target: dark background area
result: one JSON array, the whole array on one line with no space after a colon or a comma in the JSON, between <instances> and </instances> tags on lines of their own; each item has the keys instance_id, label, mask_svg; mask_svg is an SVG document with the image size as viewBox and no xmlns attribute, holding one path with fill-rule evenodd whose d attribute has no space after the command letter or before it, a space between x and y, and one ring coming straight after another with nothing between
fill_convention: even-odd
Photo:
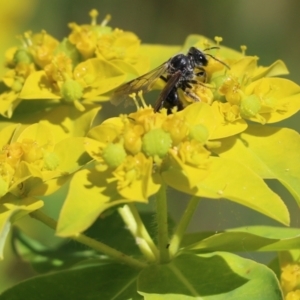
<instances>
[{"instance_id":1,"label":"dark background area","mask_svg":"<svg viewBox=\"0 0 300 300\"><path fill-rule=\"evenodd\" d=\"M112 14L112 19L108 25L136 33L143 43L166 44L182 45L186 37L190 34L200 34L212 38L216 36L223 37L223 45L237 49L242 45L247 45L247 55L258 55L260 65L268 65L278 59L282 59L290 71L288 78L300 85L300 0L294 0L263 0L213 0L209 1L196 0L106 0L35 0L35 7L31 14L21 25L20 33L29 29L34 32L38 32L43 29L60 40L69 34L67 23L74 22L81 24L91 22L88 13L93 7L99 11L99 23L108 14ZM200 203L198 213L191 225L191 231L208 229L216 231L233 226L246 226L252 224L278 224L254 212L227 201L214 201L204 200ZM272 188L282 196L292 213L292 226L300 226L299 209L284 188L272 182ZM174 218L179 218L189 198L180 194L169 204ZM290 127L300 131L299 113L290 119L274 126ZM249 258L253 258L253 254L249 254ZM8 285L12 284L12 280Z\"/></svg>"},{"instance_id":2,"label":"dark background area","mask_svg":"<svg viewBox=\"0 0 300 300\"><path fill-rule=\"evenodd\" d=\"M226 46L238 48L243 44L248 46L247 54L260 56L260 64L269 64L279 58L285 61L291 72L291 78L300 83L299 61L300 37L300 2L296 0L282 1L264 0L263 2L258 0L214 0L210 1L198 0L167 0L163 1L159 0L144 1L140 0L56 0L47 1L43 0L37 4L35 13L27 23L27 27L37 31L43 28L51 34L59 38L67 35L69 31L67 27L67 22L89 23L88 12L95 7L99 12L99 22L107 14L112 14L111 26L135 32L141 39L145 43L182 44L187 35L194 33L205 35L209 37L222 36Z\"/></svg>"}]
</instances>

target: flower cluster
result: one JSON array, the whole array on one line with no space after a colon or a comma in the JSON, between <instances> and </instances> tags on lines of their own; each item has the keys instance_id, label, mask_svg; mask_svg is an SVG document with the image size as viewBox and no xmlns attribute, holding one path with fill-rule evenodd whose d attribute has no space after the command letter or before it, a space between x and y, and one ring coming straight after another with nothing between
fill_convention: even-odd
<instances>
[{"instance_id":1,"label":"flower cluster","mask_svg":"<svg viewBox=\"0 0 300 300\"><path fill-rule=\"evenodd\" d=\"M96 19L98 14L97 10L91 10L90 15L92 20L90 25L79 25L75 23L68 24L72 32L60 42L45 31L35 34L27 32L20 38L22 45L9 49L6 54L6 63L8 70L2 79L5 87L0 96L0 115L11 118L14 110L22 100L41 99L61 100L73 103L80 112L85 110L84 104L93 101L103 101L109 98L106 94L124 82L147 71L149 67L148 59L139 53L140 41L136 35L130 32L125 32L119 29L113 29L107 26L110 16L106 17L102 23L98 24Z\"/></svg>"},{"instance_id":2,"label":"flower cluster","mask_svg":"<svg viewBox=\"0 0 300 300\"><path fill-rule=\"evenodd\" d=\"M300 284L300 268L299 264L295 263L291 264L288 264L282 268L281 279L281 284L284 294L286 295L285 299L291 299L289 300L295 299L299 299L300 293L300 288L299 290Z\"/></svg>"},{"instance_id":3,"label":"flower cluster","mask_svg":"<svg viewBox=\"0 0 300 300\"><path fill-rule=\"evenodd\" d=\"M195 45L195 36L190 36L185 44L185 48L192 45L203 49L207 48L210 54L208 66L204 68L206 74L204 83L193 85L192 92L198 96L202 101L212 106L220 121L225 125L236 124L235 130L227 134L232 135L243 131L247 128L247 124L243 121L246 119L262 124L277 122L287 118L296 113L300 107L300 103L298 95L300 92L300 87L291 81L286 79L273 77L275 76L288 74L288 70L282 61L278 60L268 67L263 67L258 65L258 57L254 56L247 56L245 53L247 47L241 46L242 52L238 52L219 45L222 40L219 36L215 38L215 43L199 36ZM185 105L189 104L194 101L186 96L182 95ZM213 50L209 50L210 46L218 46L220 49ZM225 136L224 131L220 137Z\"/></svg>"},{"instance_id":4,"label":"flower cluster","mask_svg":"<svg viewBox=\"0 0 300 300\"><path fill-rule=\"evenodd\" d=\"M49 129L45 126L41 124L34 124L22 130L19 125L11 125L6 127L1 131L0 172L0 195L1 197L9 192L17 197L22 197L28 193L30 188L30 184L26 185L25 181L33 177L38 178L42 181L45 181L57 176L62 175L58 168L60 162L58 157L54 150L55 143L54 138ZM38 180L34 183L37 184Z\"/></svg>"},{"instance_id":5,"label":"flower cluster","mask_svg":"<svg viewBox=\"0 0 300 300\"><path fill-rule=\"evenodd\" d=\"M209 171L209 159L210 153L206 146L211 145L208 140L211 132L214 127L212 123L214 118L210 107L202 103L196 103L182 111L167 115L167 110L163 109L159 114L153 112L151 107L140 108L137 112L117 118L108 119L90 131L85 142L86 151L98 162L97 170L106 176L108 182L115 182L118 193L126 199L134 201L147 201L148 197L156 193L164 181L176 189L180 189L180 185L184 185L191 191L200 180L206 177ZM182 179L181 184L177 183Z\"/></svg>"}]
</instances>

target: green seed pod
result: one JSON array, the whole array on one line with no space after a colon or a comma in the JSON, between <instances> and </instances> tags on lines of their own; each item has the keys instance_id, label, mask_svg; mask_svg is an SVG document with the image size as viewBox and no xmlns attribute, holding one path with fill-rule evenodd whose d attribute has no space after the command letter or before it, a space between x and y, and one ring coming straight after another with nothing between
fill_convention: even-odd
<instances>
[{"instance_id":1,"label":"green seed pod","mask_svg":"<svg viewBox=\"0 0 300 300\"><path fill-rule=\"evenodd\" d=\"M67 79L63 84L61 90L61 95L64 100L68 102L72 102L76 100L80 100L82 97L83 93L83 89L81 85L79 83L72 79Z\"/></svg>"},{"instance_id":2,"label":"green seed pod","mask_svg":"<svg viewBox=\"0 0 300 300\"><path fill-rule=\"evenodd\" d=\"M20 78L16 78L12 86L11 87L12 90L17 93L21 91L23 86L23 80Z\"/></svg>"},{"instance_id":3,"label":"green seed pod","mask_svg":"<svg viewBox=\"0 0 300 300\"><path fill-rule=\"evenodd\" d=\"M13 60L16 65L19 63L22 63L29 64L33 62L33 58L31 54L25 49L19 49L15 52Z\"/></svg>"},{"instance_id":4,"label":"green seed pod","mask_svg":"<svg viewBox=\"0 0 300 300\"><path fill-rule=\"evenodd\" d=\"M205 126L201 124L198 124L190 128L189 134L189 138L192 139L193 139L201 143L205 143L208 139L209 135L209 131L208 130Z\"/></svg>"},{"instance_id":5,"label":"green seed pod","mask_svg":"<svg viewBox=\"0 0 300 300\"><path fill-rule=\"evenodd\" d=\"M210 83L213 87L213 90L212 90L214 97L215 100L220 100L220 101L225 99L224 94L220 93L219 90L219 89L222 85L224 81L226 75L220 75L219 72L216 72L217 76L216 77L215 73L214 73L211 78Z\"/></svg>"},{"instance_id":6,"label":"green seed pod","mask_svg":"<svg viewBox=\"0 0 300 300\"><path fill-rule=\"evenodd\" d=\"M110 167L116 168L117 167L122 164L125 159L127 155L123 145L110 143L105 147L103 151L102 156L105 162Z\"/></svg>"},{"instance_id":7,"label":"green seed pod","mask_svg":"<svg viewBox=\"0 0 300 300\"><path fill-rule=\"evenodd\" d=\"M46 153L45 153L43 158L44 162L44 168L51 171L55 170L58 166L60 161L59 160L58 156L54 153L52 152L48 152Z\"/></svg>"},{"instance_id":8,"label":"green seed pod","mask_svg":"<svg viewBox=\"0 0 300 300\"><path fill-rule=\"evenodd\" d=\"M66 38L65 37L59 45L58 45L54 51L54 55L61 53L63 53L71 59L73 63L73 66L76 66L81 60L81 55L75 46Z\"/></svg>"},{"instance_id":9,"label":"green seed pod","mask_svg":"<svg viewBox=\"0 0 300 300\"><path fill-rule=\"evenodd\" d=\"M148 156L152 156L153 157L157 156L161 158L165 156L172 145L172 140L170 134L163 130L163 129L158 128L156 129L151 130L144 135L142 139L142 149L144 153Z\"/></svg>"},{"instance_id":10,"label":"green seed pod","mask_svg":"<svg viewBox=\"0 0 300 300\"><path fill-rule=\"evenodd\" d=\"M261 108L261 102L259 98L255 95L250 95L250 96L243 98L241 102L240 109L241 115L247 117L252 117L256 116L259 112Z\"/></svg>"}]
</instances>

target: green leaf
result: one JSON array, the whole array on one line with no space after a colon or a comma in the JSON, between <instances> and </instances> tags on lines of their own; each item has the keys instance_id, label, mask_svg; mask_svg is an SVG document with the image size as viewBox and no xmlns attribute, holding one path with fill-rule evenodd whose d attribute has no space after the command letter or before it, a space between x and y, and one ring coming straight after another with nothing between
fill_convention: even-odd
<instances>
[{"instance_id":1,"label":"green leaf","mask_svg":"<svg viewBox=\"0 0 300 300\"><path fill-rule=\"evenodd\" d=\"M17 199L11 195L7 195L6 197L1 199L0 210L0 259L3 259L3 251L4 245L12 223L25 215L42 207L43 205L43 201L30 197L25 198L21 200Z\"/></svg>"},{"instance_id":2,"label":"green leaf","mask_svg":"<svg viewBox=\"0 0 300 300\"><path fill-rule=\"evenodd\" d=\"M23 260L29 262L36 271L41 273L66 269L78 262L82 265L91 264L92 259L97 260L99 265L99 253L92 249L89 249L85 246L73 240L66 240L65 243L54 248L44 248L46 247L19 230L15 230L13 237L14 247ZM124 253L137 257L142 255L137 245L136 240L124 225L124 221L118 213L116 209L113 208L100 216L84 234L90 237ZM155 239L157 232L156 228L153 224L153 212L141 212L140 216L151 237ZM174 227L174 223L169 217L168 222L170 234ZM107 256L101 255L101 259L106 263L110 260Z\"/></svg>"},{"instance_id":3,"label":"green leaf","mask_svg":"<svg viewBox=\"0 0 300 300\"><path fill-rule=\"evenodd\" d=\"M274 242L259 249L259 251L281 251L288 250L299 249L300 237L300 229L298 228L270 227L272 226L250 226L249 228L245 227L246 228L234 229L235 230L242 230L246 231L249 229L248 233L254 234L258 236L266 237L270 239L278 239Z\"/></svg>"},{"instance_id":4,"label":"green leaf","mask_svg":"<svg viewBox=\"0 0 300 300\"><path fill-rule=\"evenodd\" d=\"M115 182L108 183L106 180L107 176L102 171L101 173L94 170L82 170L75 173L71 181L69 191L58 220L57 233L60 236L70 236L84 231L92 224L103 211L113 206L128 202L129 201L123 199L117 194Z\"/></svg>"},{"instance_id":5,"label":"green leaf","mask_svg":"<svg viewBox=\"0 0 300 300\"><path fill-rule=\"evenodd\" d=\"M257 251L261 252L272 251L280 251L298 249L300 242L300 229L296 228L290 228L266 226L246 226L248 227L243 227L231 229L219 233L211 232L210 233L206 232L193 233L185 235L181 246L186 249L195 250L202 252L221 251L235 251L233 252L242 251Z\"/></svg>"},{"instance_id":6,"label":"green leaf","mask_svg":"<svg viewBox=\"0 0 300 300\"><path fill-rule=\"evenodd\" d=\"M95 265L88 267L53 273L49 275L38 276L20 283L4 292L0 296L0 300L21 300L25 299L36 300L70 299L75 300L90 299L88 300L111 299L120 300L129 299L136 295L136 278L139 272L123 265L117 264L106 264L104 265Z\"/></svg>"},{"instance_id":7,"label":"green leaf","mask_svg":"<svg viewBox=\"0 0 300 300\"><path fill-rule=\"evenodd\" d=\"M258 300L268 300L283 299L280 289L278 281L274 273L265 266L252 261L232 254L219 252L203 255L184 254L177 257L168 264L151 266L143 270L138 279L138 291L147 299L178 299L182 300L186 299L243 300L253 299Z\"/></svg>"},{"instance_id":8,"label":"green leaf","mask_svg":"<svg viewBox=\"0 0 300 300\"><path fill-rule=\"evenodd\" d=\"M60 246L50 248L41 243L37 240L25 234L20 230L14 228L12 237L12 241L14 246L14 250L18 256L22 258L22 261L30 263L34 270L39 273L44 273L52 271L57 271L67 269L76 264L91 260L91 257L96 257L97 255L96 251L87 249L86 247L72 240L65 241L65 243L58 245Z\"/></svg>"},{"instance_id":9,"label":"green leaf","mask_svg":"<svg viewBox=\"0 0 300 300\"><path fill-rule=\"evenodd\" d=\"M219 233L211 232L211 236L203 238L203 232L189 234L185 235L182 243L182 247L189 250L195 250L198 252L227 251L231 252L244 251L259 251L260 248L266 245L271 244L277 241L277 239L266 238L260 236L254 235L246 231L230 232L227 231Z\"/></svg>"},{"instance_id":10,"label":"green leaf","mask_svg":"<svg viewBox=\"0 0 300 300\"><path fill-rule=\"evenodd\" d=\"M239 162L247 166L263 178L270 179L277 179L287 188L300 205L300 187L299 183L300 177L300 170L299 166L300 158L300 136L296 131L286 128L278 128L256 125L250 125L247 130L238 137L232 137L222 140L222 147L213 150L222 157L231 159Z\"/></svg>"},{"instance_id":11,"label":"green leaf","mask_svg":"<svg viewBox=\"0 0 300 300\"><path fill-rule=\"evenodd\" d=\"M216 157L211 157L211 163L209 169L209 175L203 179L200 179L198 185L191 188L187 183L186 174L179 168L177 169L173 167L162 174L164 180L170 185L176 189L195 196L217 199L227 199L245 206L257 211L278 221L286 225L289 225L289 213L284 203L277 194L274 193L265 183L261 178L250 169L237 161Z\"/></svg>"}]
</instances>

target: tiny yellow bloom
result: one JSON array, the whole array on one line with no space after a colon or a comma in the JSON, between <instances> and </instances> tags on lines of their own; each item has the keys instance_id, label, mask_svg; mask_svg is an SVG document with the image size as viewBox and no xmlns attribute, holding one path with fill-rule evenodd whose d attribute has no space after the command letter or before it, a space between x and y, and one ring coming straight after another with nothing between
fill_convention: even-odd
<instances>
[{"instance_id":1,"label":"tiny yellow bloom","mask_svg":"<svg viewBox=\"0 0 300 300\"><path fill-rule=\"evenodd\" d=\"M98 12L94 9L90 12L91 22L90 26L86 24L84 25L79 25L75 23L70 23L68 27L72 30L68 38L71 43L74 44L85 60L94 56L98 40L103 34L108 33L112 31L111 27L106 26L110 19L110 15L107 15L105 19L99 24L97 24L97 20Z\"/></svg>"},{"instance_id":2,"label":"tiny yellow bloom","mask_svg":"<svg viewBox=\"0 0 300 300\"><path fill-rule=\"evenodd\" d=\"M295 263L291 264L289 264L283 267L280 279L282 288L284 293L286 294L300 287L300 268L299 264Z\"/></svg>"},{"instance_id":3,"label":"tiny yellow bloom","mask_svg":"<svg viewBox=\"0 0 300 300\"><path fill-rule=\"evenodd\" d=\"M39 124L33 124L21 131L16 124L6 127L1 131L0 150L0 183L1 187L0 194L1 197L8 193L11 193L19 197L25 196L29 191L26 186L30 179L34 177L38 177L42 180L46 180L61 175L61 173L58 169L59 163L59 159L54 152L54 139L49 130L46 126Z\"/></svg>"},{"instance_id":4,"label":"tiny yellow bloom","mask_svg":"<svg viewBox=\"0 0 300 300\"><path fill-rule=\"evenodd\" d=\"M300 289L296 289L298 290L292 291L288 293L287 294L284 299L287 300L299 300L300 298Z\"/></svg>"}]
</instances>

